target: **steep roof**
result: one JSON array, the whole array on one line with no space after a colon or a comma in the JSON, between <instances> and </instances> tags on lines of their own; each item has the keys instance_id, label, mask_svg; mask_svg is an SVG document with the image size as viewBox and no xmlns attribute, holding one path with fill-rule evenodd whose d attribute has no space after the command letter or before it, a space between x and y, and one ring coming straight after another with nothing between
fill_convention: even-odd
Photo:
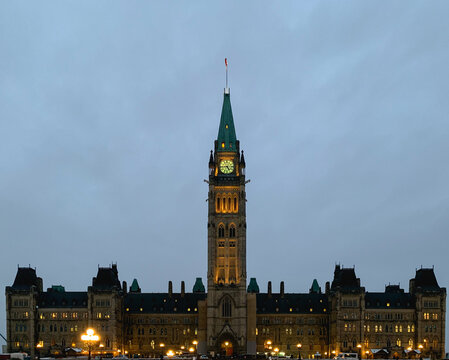
<instances>
[{"instance_id":1,"label":"steep roof","mask_svg":"<svg viewBox=\"0 0 449 360\"><path fill-rule=\"evenodd\" d=\"M34 286L39 287L39 279L36 274L36 270L30 267L19 267L17 271L15 279L12 288L16 290L26 290L30 289L31 286Z\"/></svg>"},{"instance_id":2,"label":"steep roof","mask_svg":"<svg viewBox=\"0 0 449 360\"><path fill-rule=\"evenodd\" d=\"M247 288L247 292L250 293L259 293L259 287L257 283L256 278L250 278L250 282Z\"/></svg>"},{"instance_id":3,"label":"steep roof","mask_svg":"<svg viewBox=\"0 0 449 360\"><path fill-rule=\"evenodd\" d=\"M140 287L138 283L137 279L134 279L132 283L130 288L130 292L135 292L140 293L141 291Z\"/></svg>"},{"instance_id":4,"label":"steep roof","mask_svg":"<svg viewBox=\"0 0 449 360\"><path fill-rule=\"evenodd\" d=\"M331 289L334 290L338 289L343 290L360 290L360 284L359 280L356 276L354 268L344 268L339 266L341 265L336 265L334 272L334 278L332 282Z\"/></svg>"},{"instance_id":5,"label":"steep roof","mask_svg":"<svg viewBox=\"0 0 449 360\"><path fill-rule=\"evenodd\" d=\"M48 291L39 294L38 304L39 308L87 308L88 297L87 292L75 292Z\"/></svg>"},{"instance_id":6,"label":"steep roof","mask_svg":"<svg viewBox=\"0 0 449 360\"><path fill-rule=\"evenodd\" d=\"M198 310L198 301L206 298L206 293L187 293L183 294L175 293L171 295L167 293L129 293L125 295L125 311L129 313L178 313L195 314Z\"/></svg>"},{"instance_id":7,"label":"steep roof","mask_svg":"<svg viewBox=\"0 0 449 360\"><path fill-rule=\"evenodd\" d=\"M413 309L415 306L414 297L410 293L398 292L386 292L382 293L378 292L365 292L365 309L373 309L375 308L380 309Z\"/></svg>"},{"instance_id":8,"label":"steep roof","mask_svg":"<svg viewBox=\"0 0 449 360\"><path fill-rule=\"evenodd\" d=\"M257 314L288 314L292 313L323 314L328 310L328 305L327 296L323 294L312 293L306 294L298 294L288 293L283 295L278 293L274 294L260 293L256 295L257 297Z\"/></svg>"},{"instance_id":9,"label":"steep roof","mask_svg":"<svg viewBox=\"0 0 449 360\"><path fill-rule=\"evenodd\" d=\"M196 293L205 293L205 288L201 277L197 277L195 283L193 287L193 292Z\"/></svg>"},{"instance_id":10,"label":"steep roof","mask_svg":"<svg viewBox=\"0 0 449 360\"><path fill-rule=\"evenodd\" d=\"M321 289L318 283L317 279L314 279L311 287L309 291L311 293L319 293L319 294L321 293Z\"/></svg>"},{"instance_id":11,"label":"steep roof","mask_svg":"<svg viewBox=\"0 0 449 360\"><path fill-rule=\"evenodd\" d=\"M121 285L118 277L118 273L116 265L111 266L106 268L100 267L98 269L97 276L93 278L92 284L93 288L100 290L104 290L121 289Z\"/></svg>"},{"instance_id":12,"label":"steep roof","mask_svg":"<svg viewBox=\"0 0 449 360\"><path fill-rule=\"evenodd\" d=\"M219 130L217 138L217 152L237 152L237 141L234 123L231 105L229 92L225 92L224 97L221 116L220 121Z\"/></svg>"},{"instance_id":13,"label":"steep roof","mask_svg":"<svg viewBox=\"0 0 449 360\"><path fill-rule=\"evenodd\" d=\"M433 268L423 268L416 270L415 281L415 288L420 288L423 290L432 291L436 291L440 290L440 286L438 284Z\"/></svg>"}]
</instances>

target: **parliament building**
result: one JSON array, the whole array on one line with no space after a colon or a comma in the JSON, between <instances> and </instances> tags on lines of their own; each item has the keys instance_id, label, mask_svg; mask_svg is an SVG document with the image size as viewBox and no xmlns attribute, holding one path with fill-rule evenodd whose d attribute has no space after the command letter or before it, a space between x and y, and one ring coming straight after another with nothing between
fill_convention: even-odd
<instances>
[{"instance_id":1,"label":"parliament building","mask_svg":"<svg viewBox=\"0 0 449 360\"><path fill-rule=\"evenodd\" d=\"M7 335L7 352L25 351L34 356L66 354L86 347L80 337L90 327L101 337L94 350L104 354L155 357L168 354L190 353L215 355L260 354L284 355L305 358L330 358L341 352L353 352L364 358L443 358L445 350L446 289L439 286L433 268L418 268L409 284L408 292L396 285L387 285L384 292L366 292L354 270L336 264L332 280L326 283L323 291L316 280L311 281L310 290L304 293L288 293L282 281L274 293L271 282L267 283L266 292L262 292L255 278L247 279L246 264L246 198L245 159L236 135L230 99L230 90L225 88L218 134L209 158L207 242L208 250L208 264L206 286L201 278L197 278L192 291L186 291L184 281L177 292L170 281L166 293L147 293L142 291L136 279L129 285L120 281L117 266L99 267L86 291L66 291L62 285L53 285L44 292L43 281L32 267L19 267L13 285L6 287Z\"/></svg>"}]
</instances>

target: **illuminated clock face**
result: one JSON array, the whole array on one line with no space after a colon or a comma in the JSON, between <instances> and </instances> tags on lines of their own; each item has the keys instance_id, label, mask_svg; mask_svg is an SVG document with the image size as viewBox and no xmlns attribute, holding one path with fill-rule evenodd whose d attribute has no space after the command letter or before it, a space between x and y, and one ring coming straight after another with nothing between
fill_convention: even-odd
<instances>
[{"instance_id":1,"label":"illuminated clock face","mask_svg":"<svg viewBox=\"0 0 449 360\"><path fill-rule=\"evenodd\" d=\"M222 160L220 163L219 167L221 172L225 174L229 174L233 172L234 168L234 164L232 160Z\"/></svg>"}]
</instances>

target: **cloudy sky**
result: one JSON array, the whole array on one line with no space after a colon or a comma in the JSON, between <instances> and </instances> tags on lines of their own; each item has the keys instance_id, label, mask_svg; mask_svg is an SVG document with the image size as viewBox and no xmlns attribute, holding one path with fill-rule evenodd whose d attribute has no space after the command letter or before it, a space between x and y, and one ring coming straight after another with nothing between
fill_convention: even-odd
<instances>
[{"instance_id":1,"label":"cloudy sky","mask_svg":"<svg viewBox=\"0 0 449 360\"><path fill-rule=\"evenodd\" d=\"M35 267L46 288L60 283L70 290L85 290L100 267L117 262L121 281L137 278L144 292L166 291L169 279L177 292L183 279L190 290L197 275L205 278L207 263L207 185L208 157L218 130L225 78L224 57L229 59L229 79L236 131L247 161L248 230L247 237L248 277L255 277L264 292L270 279L276 292L284 280L287 292L307 292L315 277L323 287L331 279L336 262L353 267L368 291L383 291L386 284L398 283L407 290L416 268L434 266L440 286L448 286L449 182L449 42L448 1L417 2L329 1L271 3L259 1L195 2L90 1L4 1L0 3L0 191L1 287L12 285L18 265ZM0 332L5 335L5 300L0 296Z\"/></svg>"}]
</instances>

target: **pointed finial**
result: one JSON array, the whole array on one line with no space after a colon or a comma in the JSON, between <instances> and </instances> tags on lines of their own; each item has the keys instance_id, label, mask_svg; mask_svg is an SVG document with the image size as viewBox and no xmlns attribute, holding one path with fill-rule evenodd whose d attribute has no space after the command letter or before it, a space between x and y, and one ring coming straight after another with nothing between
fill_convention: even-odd
<instances>
[{"instance_id":1,"label":"pointed finial","mask_svg":"<svg viewBox=\"0 0 449 360\"><path fill-rule=\"evenodd\" d=\"M228 65L227 58L225 58L225 62L226 74L226 81L225 94L229 94L230 93L230 89L228 87Z\"/></svg>"}]
</instances>

